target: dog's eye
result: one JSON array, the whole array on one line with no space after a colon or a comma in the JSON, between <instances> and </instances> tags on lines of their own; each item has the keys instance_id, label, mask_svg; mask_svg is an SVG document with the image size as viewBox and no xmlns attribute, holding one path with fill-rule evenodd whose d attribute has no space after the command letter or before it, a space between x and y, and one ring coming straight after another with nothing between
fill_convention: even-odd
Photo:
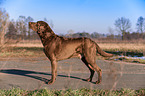
<instances>
[{"instance_id":1,"label":"dog's eye","mask_svg":"<svg viewBox=\"0 0 145 96\"><path fill-rule=\"evenodd\" d=\"M36 27L38 27L38 24L36 24Z\"/></svg>"}]
</instances>

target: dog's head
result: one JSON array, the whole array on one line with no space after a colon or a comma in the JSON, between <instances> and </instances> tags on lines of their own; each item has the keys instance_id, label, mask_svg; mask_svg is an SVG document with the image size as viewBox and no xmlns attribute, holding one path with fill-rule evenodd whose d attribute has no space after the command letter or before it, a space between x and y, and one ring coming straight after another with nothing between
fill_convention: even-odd
<instances>
[{"instance_id":1,"label":"dog's head","mask_svg":"<svg viewBox=\"0 0 145 96\"><path fill-rule=\"evenodd\" d=\"M36 32L41 36L47 35L49 32L49 34L53 32L50 27L46 22L42 21L39 21L35 22L29 22L29 28L30 28L34 31ZM47 34L46 35L46 33L47 33Z\"/></svg>"}]
</instances>

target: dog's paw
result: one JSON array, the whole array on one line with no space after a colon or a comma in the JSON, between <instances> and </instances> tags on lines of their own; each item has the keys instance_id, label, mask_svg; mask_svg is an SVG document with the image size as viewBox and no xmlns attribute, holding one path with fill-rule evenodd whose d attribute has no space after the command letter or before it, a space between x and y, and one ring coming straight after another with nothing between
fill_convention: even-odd
<instances>
[{"instance_id":1,"label":"dog's paw","mask_svg":"<svg viewBox=\"0 0 145 96\"><path fill-rule=\"evenodd\" d=\"M49 85L54 83L55 81L51 79L47 82L48 85L49 83Z\"/></svg>"},{"instance_id":2,"label":"dog's paw","mask_svg":"<svg viewBox=\"0 0 145 96\"><path fill-rule=\"evenodd\" d=\"M101 82L101 80L98 80L98 82L97 80L95 84L100 84Z\"/></svg>"},{"instance_id":3,"label":"dog's paw","mask_svg":"<svg viewBox=\"0 0 145 96\"><path fill-rule=\"evenodd\" d=\"M90 82L93 80L91 78L87 78L86 80L85 78L85 81Z\"/></svg>"}]
</instances>

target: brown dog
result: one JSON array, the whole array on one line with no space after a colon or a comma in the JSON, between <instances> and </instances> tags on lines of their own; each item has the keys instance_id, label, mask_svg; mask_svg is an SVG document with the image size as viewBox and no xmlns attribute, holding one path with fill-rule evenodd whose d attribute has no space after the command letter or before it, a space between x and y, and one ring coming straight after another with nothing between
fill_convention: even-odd
<instances>
[{"instance_id":1,"label":"brown dog","mask_svg":"<svg viewBox=\"0 0 145 96\"><path fill-rule=\"evenodd\" d=\"M98 81L96 81L96 84L100 83L102 79L102 74L101 69L97 66L96 61L96 52L97 52L101 55L105 57L111 57L114 55L105 52L100 49L100 48L95 42L88 38L82 37L84 38L67 38L56 35L47 23L43 21L39 21L37 22L29 22L29 27L35 31L36 32L37 32L40 37L41 40L44 47L44 51L47 57L50 59L51 63L52 77L48 84L51 84L55 82L57 73L57 61L70 58L75 56L81 56L81 59L89 69L91 74L90 73L90 77L85 81L92 81L93 76L95 71L97 71L98 75Z\"/></svg>"}]
</instances>

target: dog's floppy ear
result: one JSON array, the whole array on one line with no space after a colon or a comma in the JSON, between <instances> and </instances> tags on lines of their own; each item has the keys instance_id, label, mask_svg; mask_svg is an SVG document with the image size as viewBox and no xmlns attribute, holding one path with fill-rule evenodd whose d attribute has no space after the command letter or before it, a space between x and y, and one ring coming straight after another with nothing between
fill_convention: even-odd
<instances>
[{"instance_id":1,"label":"dog's floppy ear","mask_svg":"<svg viewBox=\"0 0 145 96\"><path fill-rule=\"evenodd\" d=\"M37 24L38 28L38 32L37 33L42 36L43 34L45 37L45 38L49 37L53 34L55 33L53 31L47 23L43 21L38 21Z\"/></svg>"},{"instance_id":2,"label":"dog's floppy ear","mask_svg":"<svg viewBox=\"0 0 145 96\"><path fill-rule=\"evenodd\" d=\"M47 27L46 28L47 24L47 23L43 21L38 21L37 23L38 33L41 34L45 32Z\"/></svg>"},{"instance_id":3,"label":"dog's floppy ear","mask_svg":"<svg viewBox=\"0 0 145 96\"><path fill-rule=\"evenodd\" d=\"M45 26L38 23L37 27L38 25L38 33L40 33L44 32L46 28L45 27Z\"/></svg>"}]
</instances>

